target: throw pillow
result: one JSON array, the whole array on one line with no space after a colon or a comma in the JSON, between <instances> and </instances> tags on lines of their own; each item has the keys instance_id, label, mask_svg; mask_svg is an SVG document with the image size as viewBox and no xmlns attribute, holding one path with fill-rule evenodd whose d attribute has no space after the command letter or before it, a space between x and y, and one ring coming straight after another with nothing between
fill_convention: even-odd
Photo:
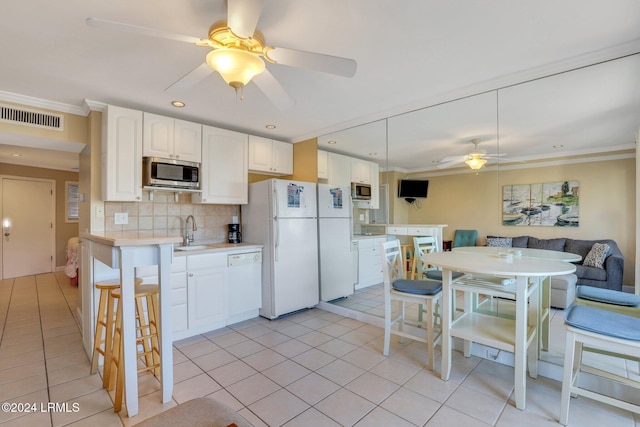
<instances>
[{"instance_id":1,"label":"throw pillow","mask_svg":"<svg viewBox=\"0 0 640 427\"><path fill-rule=\"evenodd\" d=\"M593 267L602 269L606 258L609 253L610 249L609 245L600 243L595 243L589 252L584 259L583 264L585 266Z\"/></svg>"},{"instance_id":2,"label":"throw pillow","mask_svg":"<svg viewBox=\"0 0 640 427\"><path fill-rule=\"evenodd\" d=\"M487 237L486 242L487 240L487 246L492 247L512 247L512 238L508 237Z\"/></svg>"}]
</instances>

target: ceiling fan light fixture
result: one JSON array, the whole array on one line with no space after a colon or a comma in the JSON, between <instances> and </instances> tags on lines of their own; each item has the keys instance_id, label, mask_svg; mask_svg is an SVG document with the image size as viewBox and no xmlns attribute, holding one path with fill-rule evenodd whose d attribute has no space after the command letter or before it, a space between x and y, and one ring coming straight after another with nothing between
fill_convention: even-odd
<instances>
[{"instance_id":1,"label":"ceiling fan light fixture","mask_svg":"<svg viewBox=\"0 0 640 427\"><path fill-rule=\"evenodd\" d=\"M258 56L250 52L244 50L233 48L221 48L213 50L207 54L206 61L209 66L220 74L227 84L228 84L236 90L245 86L255 76L263 72L265 68L264 61Z\"/></svg>"},{"instance_id":2,"label":"ceiling fan light fixture","mask_svg":"<svg viewBox=\"0 0 640 427\"><path fill-rule=\"evenodd\" d=\"M473 156L464 161L471 169L476 170L482 168L487 161L486 159L483 159L479 157Z\"/></svg>"}]
</instances>

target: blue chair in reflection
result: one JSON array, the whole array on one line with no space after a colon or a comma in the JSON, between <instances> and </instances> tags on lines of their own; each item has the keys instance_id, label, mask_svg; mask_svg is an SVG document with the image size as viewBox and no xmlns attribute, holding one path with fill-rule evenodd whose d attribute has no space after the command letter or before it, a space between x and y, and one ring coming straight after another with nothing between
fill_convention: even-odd
<instances>
[{"instance_id":1,"label":"blue chair in reflection","mask_svg":"<svg viewBox=\"0 0 640 427\"><path fill-rule=\"evenodd\" d=\"M453 248L459 247L470 246L476 246L476 243L478 234L477 230L456 230L454 236L453 244Z\"/></svg>"}]
</instances>

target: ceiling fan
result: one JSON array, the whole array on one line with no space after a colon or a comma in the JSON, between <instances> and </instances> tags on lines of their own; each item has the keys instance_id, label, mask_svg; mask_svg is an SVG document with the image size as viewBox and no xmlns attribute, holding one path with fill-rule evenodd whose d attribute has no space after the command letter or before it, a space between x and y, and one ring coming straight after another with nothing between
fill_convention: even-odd
<instances>
[{"instance_id":1,"label":"ceiling fan","mask_svg":"<svg viewBox=\"0 0 640 427\"><path fill-rule=\"evenodd\" d=\"M256 28L262 10L263 0L227 0L227 19L213 23L206 38L200 38L136 25L87 17L86 24L93 27L112 29L189 43L211 49L206 56L206 61L165 89L166 92L174 94L183 93L215 71L219 73L228 85L238 91L252 80L277 108L285 109L290 107L295 103L265 66L265 62L305 68L346 77L354 77L358 64L352 59L281 47L268 46L261 32Z\"/></svg>"},{"instance_id":2,"label":"ceiling fan","mask_svg":"<svg viewBox=\"0 0 640 427\"><path fill-rule=\"evenodd\" d=\"M461 156L452 156L446 157L440 160L437 167L442 169L451 167L465 162L470 168L476 170L482 168L487 162L490 159L501 157L505 155L504 153L497 154L488 154L486 150L478 149L478 145L481 141L478 139L472 139L470 142L474 144L474 149Z\"/></svg>"}]
</instances>

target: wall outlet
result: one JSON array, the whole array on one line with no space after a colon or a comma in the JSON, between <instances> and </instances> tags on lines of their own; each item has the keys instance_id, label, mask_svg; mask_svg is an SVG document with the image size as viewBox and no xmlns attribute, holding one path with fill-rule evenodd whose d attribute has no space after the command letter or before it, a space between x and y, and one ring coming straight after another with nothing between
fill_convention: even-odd
<instances>
[{"instance_id":1,"label":"wall outlet","mask_svg":"<svg viewBox=\"0 0 640 427\"><path fill-rule=\"evenodd\" d=\"M500 353L500 350L496 349L487 349L486 352L486 359L495 360L493 361L497 360L498 357Z\"/></svg>"},{"instance_id":2,"label":"wall outlet","mask_svg":"<svg viewBox=\"0 0 640 427\"><path fill-rule=\"evenodd\" d=\"M117 225L129 224L128 223L128 213L115 213L115 218L114 218L116 226Z\"/></svg>"}]
</instances>

